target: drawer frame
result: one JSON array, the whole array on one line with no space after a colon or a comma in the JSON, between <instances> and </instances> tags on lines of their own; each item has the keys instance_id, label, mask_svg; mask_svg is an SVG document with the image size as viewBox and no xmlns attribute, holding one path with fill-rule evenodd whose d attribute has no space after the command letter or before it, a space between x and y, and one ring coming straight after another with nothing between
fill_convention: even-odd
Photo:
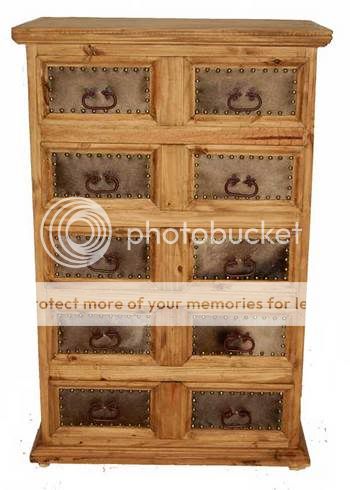
<instances>
[{"instance_id":1,"label":"drawer frame","mask_svg":"<svg viewBox=\"0 0 350 490\"><path fill-rule=\"evenodd\" d=\"M147 125L152 125L156 124L155 115L156 113L155 84L157 65L157 58L152 57L128 58L109 56L98 56L96 60L91 56L86 54L82 56L59 56L55 55L50 57L40 56L38 59L38 79L41 80L41 88L38 86L38 97L39 119L42 121L46 119L51 122L57 121L78 121L83 122L100 121L101 117L105 120L109 120L119 123L134 123L137 121ZM133 114L110 114L93 114L63 113L65 114L53 113L48 112L48 104L44 101L47 99L48 69L49 66L73 66L78 67L88 65L99 67L108 66L123 66L127 67L142 66L150 67L152 70L152 74L150 82L150 105L149 113Z\"/></svg>"},{"instance_id":2,"label":"drawer frame","mask_svg":"<svg viewBox=\"0 0 350 490\"><path fill-rule=\"evenodd\" d=\"M308 61L306 57L283 57L281 49L281 57L277 57L273 58L270 56L265 57L260 54L256 55L250 53L245 56L215 57L188 57L186 60L187 64L186 69L186 77L191 88L191 95L187 95L187 104L186 111L188 123L212 126L216 124L231 126L239 125L247 121L257 121L262 124L266 123L273 125L279 124L285 122L295 125L306 122L306 114L305 110L307 94L305 90L305 86L307 82L306 74L308 70L306 65ZM297 87L301 87L299 95L297 94L295 115L283 116L268 116L252 114L250 115L212 115L196 114L195 109L195 94L196 78L195 67L198 66L203 67L208 66L215 66L224 68L229 67L265 67L274 68L293 67L297 69Z\"/></svg>"},{"instance_id":3,"label":"drawer frame","mask_svg":"<svg viewBox=\"0 0 350 490\"><path fill-rule=\"evenodd\" d=\"M293 397L293 392L290 388L284 386L279 389L275 384L273 389L265 387L264 385L245 388L243 384L230 386L220 383L212 384L208 383L201 385L198 383L190 383L186 385L189 390L189 396L192 400L193 393L199 391L218 392L222 391L256 392L265 392L274 391L283 393L281 428L280 430L233 430L194 428L190 425L187 437L192 438L202 444L206 442L221 440L227 441L234 440L240 441L243 445L245 440L256 440L257 444L265 445L263 441L269 441L271 445L276 444L281 445L281 439L284 438L284 443L287 447L290 435L291 427L290 412L289 412Z\"/></svg>"},{"instance_id":4,"label":"drawer frame","mask_svg":"<svg viewBox=\"0 0 350 490\"><path fill-rule=\"evenodd\" d=\"M150 165L151 181L150 198L136 198L132 199L120 198L116 199L103 197L96 199L98 204L107 209L112 206L117 210L139 210L150 211L159 206L160 195L159 180L158 175L160 171L159 167L161 163L160 158L160 149L159 145L138 144L123 145L115 144L100 144L92 143L88 145L77 143L57 143L43 142L41 146L41 156L40 160L41 172L41 178L43 182L47 182L46 186L42 190L42 205L47 208L54 203L64 198L53 196L53 167L51 159L51 154L56 152L61 153L68 152L73 153L110 153L151 154L151 161ZM89 198L93 199L93 195Z\"/></svg>"},{"instance_id":5,"label":"drawer frame","mask_svg":"<svg viewBox=\"0 0 350 490\"><path fill-rule=\"evenodd\" d=\"M304 148L299 147L281 146L272 148L268 146L255 146L249 145L245 146L237 145L206 145L202 147L197 145L188 145L187 149L189 153L189 172L191 184L191 188L189 193L187 202L188 210L199 211L209 211L218 213L227 212L238 213L243 212L243 208L249 208L258 212L263 210L268 206L274 207L276 211L283 209L294 209L301 210L303 202L303 188L302 184L304 175L306 170L305 164ZM194 198L196 191L194 187L195 181L195 174L194 155L198 153L201 154L233 154L237 155L242 154L246 155L250 154L255 155L290 156L294 156L293 165L293 187L292 198L290 201L284 200L266 200L262 199L258 201L254 199L250 200L232 199L210 199Z\"/></svg>"},{"instance_id":6,"label":"drawer frame","mask_svg":"<svg viewBox=\"0 0 350 490\"><path fill-rule=\"evenodd\" d=\"M120 439L152 439L154 436L154 431L152 427L153 422L150 420L150 428L126 427L112 427L60 426L59 389L62 388L108 389L137 390L141 389L150 391L150 405L152 402L153 392L157 383L150 383L134 382L126 384L121 382L112 384L107 382L91 382L87 383L58 381L52 381L49 387L51 404L49 408L50 412L50 441L54 444L55 442L72 444L78 437L84 444L88 444L92 439L99 444L105 444L107 436L116 442Z\"/></svg>"}]
</instances>

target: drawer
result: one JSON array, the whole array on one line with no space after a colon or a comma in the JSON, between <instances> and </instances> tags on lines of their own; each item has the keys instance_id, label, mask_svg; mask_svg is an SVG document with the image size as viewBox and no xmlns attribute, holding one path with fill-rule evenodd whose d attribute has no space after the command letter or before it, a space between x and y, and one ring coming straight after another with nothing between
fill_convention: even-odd
<instances>
[{"instance_id":1,"label":"drawer","mask_svg":"<svg viewBox=\"0 0 350 490\"><path fill-rule=\"evenodd\" d=\"M215 152L198 150L193 153L193 165L194 181L193 198L197 200L231 200L294 201L296 184L296 174L297 160L295 154L277 154L262 152Z\"/></svg>"},{"instance_id":2,"label":"drawer","mask_svg":"<svg viewBox=\"0 0 350 490\"><path fill-rule=\"evenodd\" d=\"M283 392L273 391L254 391L250 392L240 391L218 391L192 391L192 429L206 429L241 430L281 430L283 403Z\"/></svg>"},{"instance_id":3,"label":"drawer","mask_svg":"<svg viewBox=\"0 0 350 490\"><path fill-rule=\"evenodd\" d=\"M270 60L263 61L254 59L249 62L239 63L233 60L219 61L215 64L202 62L193 62L193 77L194 81L193 100L194 114L195 118L207 119L217 116L237 117L262 116L269 118L278 118L282 116L296 120L300 108L303 89L302 65L296 62L292 63L279 60L278 66Z\"/></svg>"},{"instance_id":4,"label":"drawer","mask_svg":"<svg viewBox=\"0 0 350 490\"><path fill-rule=\"evenodd\" d=\"M193 341L192 343L193 355L228 356L244 355L263 356L286 356L286 326L272 326L258 325L240 326L239 320L233 315L194 315L193 320Z\"/></svg>"},{"instance_id":5,"label":"drawer","mask_svg":"<svg viewBox=\"0 0 350 490\"><path fill-rule=\"evenodd\" d=\"M123 236L116 236L112 237L107 250L101 258L91 265L83 265L84 262L75 261L73 246L75 244L83 245L89 243L90 236L83 234L72 234L69 235L69 239L62 235L53 237L53 241L56 252L59 256L57 260L54 264L54 277L59 279L66 278L83 279L87 278L100 279L150 279L151 264L150 247L147 242L146 238L139 239L138 243L134 243L129 248L129 242L127 237ZM74 265L77 263L81 265Z\"/></svg>"},{"instance_id":6,"label":"drawer","mask_svg":"<svg viewBox=\"0 0 350 490\"><path fill-rule=\"evenodd\" d=\"M43 90L46 113L67 115L72 114L86 115L91 114L121 114L138 116L143 114L150 115L152 105L152 64L142 62L133 64L127 63L107 63L103 65L88 63L81 64L66 63L60 64L44 64L43 68L45 80Z\"/></svg>"},{"instance_id":7,"label":"drawer","mask_svg":"<svg viewBox=\"0 0 350 490\"><path fill-rule=\"evenodd\" d=\"M52 167L52 196L60 198L74 196L97 198L119 198L150 199L152 192L153 164L152 152L101 152L57 151L49 153L48 157Z\"/></svg>"},{"instance_id":8,"label":"drawer","mask_svg":"<svg viewBox=\"0 0 350 490\"><path fill-rule=\"evenodd\" d=\"M150 428L150 390L140 389L117 389L95 388L72 388L59 388L59 420L60 426L112 426Z\"/></svg>"},{"instance_id":9,"label":"drawer","mask_svg":"<svg viewBox=\"0 0 350 490\"><path fill-rule=\"evenodd\" d=\"M78 314L59 314L58 319L57 352L67 354L73 353L82 354L126 354L135 355L140 354L149 356L151 347L150 342L151 335L150 330L150 316L146 315L100 314L83 312Z\"/></svg>"},{"instance_id":10,"label":"drawer","mask_svg":"<svg viewBox=\"0 0 350 490\"><path fill-rule=\"evenodd\" d=\"M243 240L238 243L228 240L221 243L213 243L208 239L194 245L193 266L193 279L263 280L288 280L290 242L284 239L287 243L270 242L259 240L254 244L248 241Z\"/></svg>"}]
</instances>

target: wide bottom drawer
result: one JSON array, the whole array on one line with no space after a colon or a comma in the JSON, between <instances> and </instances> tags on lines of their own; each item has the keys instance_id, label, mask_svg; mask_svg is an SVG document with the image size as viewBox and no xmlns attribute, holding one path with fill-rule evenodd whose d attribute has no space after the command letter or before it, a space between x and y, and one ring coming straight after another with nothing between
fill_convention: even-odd
<instances>
[{"instance_id":1,"label":"wide bottom drawer","mask_svg":"<svg viewBox=\"0 0 350 490\"><path fill-rule=\"evenodd\" d=\"M293 388L289 385L262 385L222 383L211 384L183 382L99 381L71 381L51 380L49 390L50 410L42 415L50 419L43 424L52 428L48 437L53 443L89 445L94 444L130 446L136 444L155 446L162 446L167 439L174 446L200 447L204 441L228 447L248 447L252 444L262 447L287 447L292 422L291 407Z\"/></svg>"},{"instance_id":2,"label":"wide bottom drawer","mask_svg":"<svg viewBox=\"0 0 350 490\"><path fill-rule=\"evenodd\" d=\"M281 430L283 406L283 391L228 391L224 390L206 391L192 391L192 422L191 427L198 429L220 429L232 431L245 429L246 430Z\"/></svg>"},{"instance_id":3,"label":"wide bottom drawer","mask_svg":"<svg viewBox=\"0 0 350 490\"><path fill-rule=\"evenodd\" d=\"M92 388L76 387L74 388L59 388L59 402L60 426L99 427L137 427L150 428L150 389L102 388Z\"/></svg>"}]
</instances>

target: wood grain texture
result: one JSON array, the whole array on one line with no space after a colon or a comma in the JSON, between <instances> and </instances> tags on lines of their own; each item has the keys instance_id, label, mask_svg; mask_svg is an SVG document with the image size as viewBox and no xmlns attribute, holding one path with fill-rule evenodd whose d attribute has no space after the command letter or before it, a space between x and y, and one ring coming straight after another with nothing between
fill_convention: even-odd
<instances>
[{"instance_id":1,"label":"wood grain texture","mask_svg":"<svg viewBox=\"0 0 350 490\"><path fill-rule=\"evenodd\" d=\"M177 57L208 56L208 45L201 45L187 44L183 45L161 44L116 44L109 42L99 44L94 53L87 53L86 45L78 43L74 44L64 43L60 43L60 49L58 53L56 44L37 44L37 54L43 59L56 61L61 60L65 61L73 57L75 61L80 60L83 64L94 60L98 61L104 57L109 56L119 60L122 57L129 59L131 58L149 56L154 59L156 57ZM305 57L307 48L302 46L295 46L289 47L275 45L273 46L240 46L213 44L210 47L210 57L215 56L242 57L247 56L268 59L272 62L280 58Z\"/></svg>"},{"instance_id":2,"label":"wood grain texture","mask_svg":"<svg viewBox=\"0 0 350 490\"><path fill-rule=\"evenodd\" d=\"M166 347L166 342L172 340L176 333L171 332L163 341L163 345L158 347L156 361L163 365L138 362L138 359L124 359L114 360L110 358L106 360L100 360L95 357L72 355L56 358L51 362L48 371L51 379L71 381L77 380L92 381L121 381L125 382L140 381L188 382L193 381L200 383L220 381L230 383L238 383L244 379L245 383L253 384L262 383L293 383L293 365L285 359L267 357L259 358L238 358L218 359L212 356L200 357L193 357L184 364L184 356L179 349L182 345L181 339L177 339L179 345L171 350L172 344ZM155 342L161 342L158 337L166 334L162 331L156 334Z\"/></svg>"},{"instance_id":3,"label":"wood grain texture","mask_svg":"<svg viewBox=\"0 0 350 490\"><path fill-rule=\"evenodd\" d=\"M134 447L111 446L107 448L92 445L84 447L71 445L45 445L42 440L40 428L39 430L30 457L31 461L46 465L52 463L78 463L101 464L135 464L136 460L140 464L175 464L218 465L275 466L286 466L295 470L305 468L311 464L302 430L300 430L301 436L297 448L260 448L255 446L248 448L217 447L213 445L209 447L179 447L175 446L145 447L141 445Z\"/></svg>"},{"instance_id":4,"label":"wood grain texture","mask_svg":"<svg viewBox=\"0 0 350 490\"><path fill-rule=\"evenodd\" d=\"M139 19L131 18L127 19L105 18L55 18L43 17L12 28L12 38L19 43L35 43L44 42L48 43L63 42L105 42L147 44L151 43L184 44L192 43L197 44L267 45L294 46L323 46L329 43L332 37L332 31L313 22L305 20L242 20L220 19L215 20L197 19Z\"/></svg>"},{"instance_id":5,"label":"wood grain texture","mask_svg":"<svg viewBox=\"0 0 350 490\"><path fill-rule=\"evenodd\" d=\"M67 115L63 122L61 115L57 115L56 120L47 118L40 126L42 137L44 141L59 143L63 141L74 143L79 141L84 144L94 143L113 144L117 141L121 144L131 144L145 142L152 144L160 144L215 145L219 143L227 145L245 145L300 146L305 144L305 137L302 124L298 122L278 120L278 128L275 121L266 121L266 117L248 118L243 122L212 121L210 125L206 123L198 123L185 126L171 126L155 127L153 123L149 124L142 120L142 125L136 125L135 119L120 121L117 115L101 115L97 120L96 115L92 114L84 120L84 124L80 126L76 123L82 121L81 115Z\"/></svg>"},{"instance_id":6,"label":"wood grain texture","mask_svg":"<svg viewBox=\"0 0 350 490\"><path fill-rule=\"evenodd\" d=\"M192 349L192 330L187 313L183 311L162 310L156 313L153 331L153 350L155 353L155 359L162 365L166 365L179 366L189 359ZM154 280L158 282L167 282L172 283L189 281L191 273L189 248L181 240L173 244L167 243L161 239L159 244L155 245L155 263ZM173 199L175 204L177 193L170 193L169 200ZM171 326L171 322L168 321L169 317L174 318L175 324L180 326ZM173 240L173 232L171 232L167 238ZM183 200L184 194L182 190L179 198ZM173 177L168 182L174 182ZM175 173L176 165L173 165Z\"/></svg>"},{"instance_id":7,"label":"wood grain texture","mask_svg":"<svg viewBox=\"0 0 350 490\"><path fill-rule=\"evenodd\" d=\"M161 383L155 390L153 401L154 405L153 411L155 415L153 419L154 427L157 436L161 439L182 439L185 435L188 429L190 422L190 407L189 394L183 384L179 383Z\"/></svg>"}]
</instances>

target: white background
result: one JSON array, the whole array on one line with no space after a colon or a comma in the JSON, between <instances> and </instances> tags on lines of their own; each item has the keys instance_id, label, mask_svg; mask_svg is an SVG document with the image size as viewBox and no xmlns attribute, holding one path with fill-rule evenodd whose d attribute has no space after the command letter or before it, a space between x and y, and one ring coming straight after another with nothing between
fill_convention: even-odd
<instances>
[{"instance_id":1,"label":"white background","mask_svg":"<svg viewBox=\"0 0 350 490\"><path fill-rule=\"evenodd\" d=\"M1 144L1 237L0 270L2 282L0 303L2 307L0 337L1 346L0 425L0 487L7 490L14 488L64 490L79 487L88 490L104 487L111 488L151 489L193 488L208 489L213 487L255 489L303 489L312 486L319 489L350 488L347 480L349 397L349 287L349 201L350 197L349 124L350 105L349 70L349 19L345 1L295 0L288 2L272 0L225 1L221 0L175 1L138 0L90 2L86 0L26 1L13 0L1 4L1 82L0 98ZM304 471L292 471L282 468L99 465L95 466L53 465L44 469L30 463L28 459L32 442L40 421L35 313L33 235L32 230L30 158L28 129L25 48L15 44L10 37L10 27L40 16L85 16L105 17L177 17L311 19L334 30L334 40L327 48L319 48L314 167L313 205L309 270L309 285L302 412L302 420L313 465Z\"/></svg>"}]
</instances>

